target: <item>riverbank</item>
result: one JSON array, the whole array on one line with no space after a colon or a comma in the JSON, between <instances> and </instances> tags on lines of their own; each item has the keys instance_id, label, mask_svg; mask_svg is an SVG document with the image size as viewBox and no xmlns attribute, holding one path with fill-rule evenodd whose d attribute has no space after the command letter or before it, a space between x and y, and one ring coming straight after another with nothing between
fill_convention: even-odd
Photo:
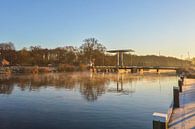
<instances>
[{"instance_id":1,"label":"riverbank","mask_svg":"<svg viewBox=\"0 0 195 129\"><path fill-rule=\"evenodd\" d=\"M19 74L31 74L44 73L61 72L68 72L83 71L87 71L88 69L89 68L85 65L82 65L76 66L64 64L61 64L57 66L44 66L46 67L38 66L10 66L0 67L0 74L12 74L10 73Z\"/></svg>"},{"instance_id":2,"label":"riverbank","mask_svg":"<svg viewBox=\"0 0 195 129\"><path fill-rule=\"evenodd\" d=\"M180 95L179 102L180 100L180 107L174 109L169 123L169 129L190 129L195 128L195 79L186 79L184 83L183 90L183 91Z\"/></svg>"},{"instance_id":3,"label":"riverbank","mask_svg":"<svg viewBox=\"0 0 195 129\"><path fill-rule=\"evenodd\" d=\"M22 74L25 73L23 74L28 73L34 73L32 74L37 73L45 73L54 72L58 70L54 67L47 67L31 66L10 66L8 67L0 67L0 74L12 74L10 73L19 74L21 73Z\"/></svg>"},{"instance_id":4,"label":"riverbank","mask_svg":"<svg viewBox=\"0 0 195 129\"><path fill-rule=\"evenodd\" d=\"M12 66L0 67L0 74L30 74L47 73L53 73L60 72L58 73L65 72L77 72L90 71L92 72L90 68L88 66L84 65L75 66L62 64L58 66L48 66L44 67L38 66ZM139 75L146 75L155 74L175 75L177 74L175 70L162 70L157 72L156 70L145 70L142 72L133 72L129 71L121 72L99 72L102 73L121 73L119 74L126 73L130 73L134 75L138 74Z\"/></svg>"}]
</instances>

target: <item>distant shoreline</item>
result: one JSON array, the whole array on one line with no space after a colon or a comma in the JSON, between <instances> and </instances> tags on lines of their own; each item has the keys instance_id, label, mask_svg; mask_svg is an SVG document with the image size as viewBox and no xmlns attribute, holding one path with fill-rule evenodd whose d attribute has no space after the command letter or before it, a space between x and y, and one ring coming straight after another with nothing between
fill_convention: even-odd
<instances>
[{"instance_id":1,"label":"distant shoreline","mask_svg":"<svg viewBox=\"0 0 195 129\"><path fill-rule=\"evenodd\" d=\"M79 72L90 72L89 68L86 67L82 69L78 67L70 68L59 69L59 67L52 67L46 66L48 67L36 66L6 66L4 67L0 67L0 72L1 76L3 74L34 74L51 73L61 73L68 72L66 73ZM157 71L152 70L150 71L146 71L143 73L142 74L138 73L127 73L125 74L140 75L159 75L155 72ZM172 71L163 71L165 72L161 72L160 75L177 75L176 72ZM118 74L116 73L111 73L114 74ZM102 73L104 72L100 72L100 74Z\"/></svg>"}]
</instances>

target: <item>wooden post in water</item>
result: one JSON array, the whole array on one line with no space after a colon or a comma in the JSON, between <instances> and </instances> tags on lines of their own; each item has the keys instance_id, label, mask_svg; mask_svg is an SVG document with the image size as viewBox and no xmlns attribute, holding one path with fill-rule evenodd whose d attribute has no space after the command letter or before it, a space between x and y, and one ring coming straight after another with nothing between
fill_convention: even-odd
<instances>
[{"instance_id":1,"label":"wooden post in water","mask_svg":"<svg viewBox=\"0 0 195 129\"><path fill-rule=\"evenodd\" d=\"M182 92L183 81L180 79L178 80L179 92Z\"/></svg>"},{"instance_id":2,"label":"wooden post in water","mask_svg":"<svg viewBox=\"0 0 195 129\"><path fill-rule=\"evenodd\" d=\"M159 113L155 112L154 114L153 112L153 129L167 129L167 114Z\"/></svg>"},{"instance_id":3,"label":"wooden post in water","mask_svg":"<svg viewBox=\"0 0 195 129\"><path fill-rule=\"evenodd\" d=\"M180 103L179 102L179 87L173 87L173 108L179 108Z\"/></svg>"},{"instance_id":4,"label":"wooden post in water","mask_svg":"<svg viewBox=\"0 0 195 129\"><path fill-rule=\"evenodd\" d=\"M182 85L184 85L184 76L183 74L180 78L182 81Z\"/></svg>"}]
</instances>

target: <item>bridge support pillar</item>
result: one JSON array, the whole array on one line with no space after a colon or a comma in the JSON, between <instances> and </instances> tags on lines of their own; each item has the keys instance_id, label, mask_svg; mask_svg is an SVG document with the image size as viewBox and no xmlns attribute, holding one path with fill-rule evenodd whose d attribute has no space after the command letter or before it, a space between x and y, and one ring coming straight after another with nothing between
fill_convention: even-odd
<instances>
[{"instance_id":1,"label":"bridge support pillar","mask_svg":"<svg viewBox=\"0 0 195 129\"><path fill-rule=\"evenodd\" d=\"M122 68L124 64L123 63L123 52L120 52L120 65Z\"/></svg>"},{"instance_id":2,"label":"bridge support pillar","mask_svg":"<svg viewBox=\"0 0 195 129\"><path fill-rule=\"evenodd\" d=\"M124 69L118 69L118 73L126 73L128 72Z\"/></svg>"},{"instance_id":3,"label":"bridge support pillar","mask_svg":"<svg viewBox=\"0 0 195 129\"><path fill-rule=\"evenodd\" d=\"M131 71L131 73L137 73L138 68L137 70L137 68L132 68Z\"/></svg>"},{"instance_id":4,"label":"bridge support pillar","mask_svg":"<svg viewBox=\"0 0 195 129\"><path fill-rule=\"evenodd\" d=\"M120 64L120 52L117 52L116 59L116 64L117 62L116 67L118 68Z\"/></svg>"},{"instance_id":5,"label":"bridge support pillar","mask_svg":"<svg viewBox=\"0 0 195 129\"><path fill-rule=\"evenodd\" d=\"M160 74L160 70L158 69L157 68L157 73Z\"/></svg>"},{"instance_id":6,"label":"bridge support pillar","mask_svg":"<svg viewBox=\"0 0 195 129\"><path fill-rule=\"evenodd\" d=\"M139 69L139 73L142 74L144 73L144 70L143 69Z\"/></svg>"}]
</instances>

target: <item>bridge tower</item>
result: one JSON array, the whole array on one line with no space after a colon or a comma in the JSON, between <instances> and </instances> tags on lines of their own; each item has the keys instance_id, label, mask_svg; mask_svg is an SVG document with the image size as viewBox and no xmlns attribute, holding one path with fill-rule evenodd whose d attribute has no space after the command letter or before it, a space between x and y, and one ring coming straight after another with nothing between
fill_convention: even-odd
<instances>
[{"instance_id":1,"label":"bridge tower","mask_svg":"<svg viewBox=\"0 0 195 129\"><path fill-rule=\"evenodd\" d=\"M134 52L134 50L130 49L126 49L124 50L110 50L106 52L112 53L116 53L116 65L117 71L119 68L123 68L124 64L124 57L123 59L124 53L130 52Z\"/></svg>"}]
</instances>

